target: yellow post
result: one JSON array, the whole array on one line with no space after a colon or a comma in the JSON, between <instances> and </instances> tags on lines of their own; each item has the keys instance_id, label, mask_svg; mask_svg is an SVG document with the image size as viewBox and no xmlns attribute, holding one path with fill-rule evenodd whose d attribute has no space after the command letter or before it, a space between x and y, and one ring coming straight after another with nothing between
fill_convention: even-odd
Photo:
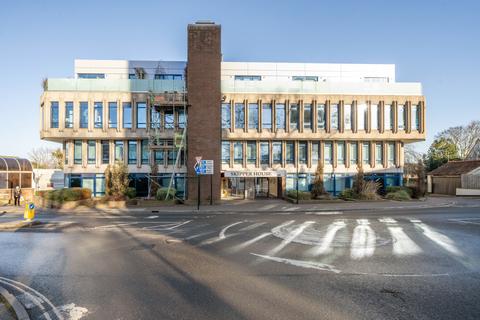
<instances>
[{"instance_id":1,"label":"yellow post","mask_svg":"<svg viewBox=\"0 0 480 320\"><path fill-rule=\"evenodd\" d=\"M35 207L33 202L31 202L25 204L24 219L30 221L34 219L35 213Z\"/></svg>"}]
</instances>

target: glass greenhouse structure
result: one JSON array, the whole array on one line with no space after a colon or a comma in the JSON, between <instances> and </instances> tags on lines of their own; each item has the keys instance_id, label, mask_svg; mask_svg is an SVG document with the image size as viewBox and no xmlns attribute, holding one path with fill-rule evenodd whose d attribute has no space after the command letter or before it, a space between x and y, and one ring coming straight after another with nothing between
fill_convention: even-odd
<instances>
[{"instance_id":1,"label":"glass greenhouse structure","mask_svg":"<svg viewBox=\"0 0 480 320\"><path fill-rule=\"evenodd\" d=\"M32 166L29 160L15 157L4 157L0 156L0 190L13 189L17 186L21 188L32 188L32 175L33 171Z\"/></svg>"}]
</instances>

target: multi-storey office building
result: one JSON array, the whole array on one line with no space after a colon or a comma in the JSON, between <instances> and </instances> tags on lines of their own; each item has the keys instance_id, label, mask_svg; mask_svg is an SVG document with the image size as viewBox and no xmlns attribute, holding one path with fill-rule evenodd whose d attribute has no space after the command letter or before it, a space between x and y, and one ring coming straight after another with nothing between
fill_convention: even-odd
<instances>
[{"instance_id":1,"label":"multi-storey office building","mask_svg":"<svg viewBox=\"0 0 480 320\"><path fill-rule=\"evenodd\" d=\"M221 61L220 26L209 23L199 23L188 26L188 62L76 60L74 79L48 79L42 97L42 138L64 143L65 171L70 186L80 185L90 187L99 195L103 192L103 173L107 164L120 159L128 163L134 185L141 195L146 195L151 162L159 164L159 183L166 186L173 175L175 188L190 199L197 199L196 183L188 183L184 177L194 176L193 167L197 156L216 161L213 179L213 197L217 200L220 196L255 197L281 197L286 190L298 187L302 190L310 188L318 164L323 163L327 190L335 193L351 185L353 176L360 165L368 177L379 180L385 185L398 185L402 183L404 144L425 139L425 101L420 83L396 83L394 65L351 64L251 63ZM186 149L179 151L174 143L175 137L182 134L186 128ZM202 180L202 199L210 198L210 182Z\"/></svg>"}]
</instances>

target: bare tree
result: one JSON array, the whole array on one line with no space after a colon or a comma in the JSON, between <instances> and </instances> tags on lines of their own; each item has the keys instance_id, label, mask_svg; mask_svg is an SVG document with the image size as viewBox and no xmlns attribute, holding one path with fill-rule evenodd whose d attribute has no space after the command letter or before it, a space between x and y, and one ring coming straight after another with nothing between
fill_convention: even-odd
<instances>
[{"instance_id":1,"label":"bare tree","mask_svg":"<svg viewBox=\"0 0 480 320\"><path fill-rule=\"evenodd\" d=\"M415 163L415 164L420 160L422 159L422 154L417 151L416 150L413 144L406 144L404 149L405 159L405 163Z\"/></svg>"},{"instance_id":2,"label":"bare tree","mask_svg":"<svg viewBox=\"0 0 480 320\"><path fill-rule=\"evenodd\" d=\"M56 165L54 157L52 155L53 150L50 149L45 147L40 147L38 148L34 148L28 155L33 167L37 169L48 169L55 168Z\"/></svg>"},{"instance_id":3,"label":"bare tree","mask_svg":"<svg viewBox=\"0 0 480 320\"><path fill-rule=\"evenodd\" d=\"M460 158L463 159L467 156L474 146L477 140L480 135L480 121L473 121L465 126L461 126L451 127L439 133L436 138L444 138L448 140L453 143L456 147Z\"/></svg>"}]
</instances>

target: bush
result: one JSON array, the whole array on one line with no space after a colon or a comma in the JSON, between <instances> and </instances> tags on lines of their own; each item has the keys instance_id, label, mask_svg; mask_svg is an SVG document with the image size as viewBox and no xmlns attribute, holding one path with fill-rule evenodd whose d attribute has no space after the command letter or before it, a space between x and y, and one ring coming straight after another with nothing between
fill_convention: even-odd
<instances>
[{"instance_id":1,"label":"bush","mask_svg":"<svg viewBox=\"0 0 480 320\"><path fill-rule=\"evenodd\" d=\"M363 188L359 194L360 198L360 199L369 200L376 200L380 198L378 191L380 187L380 183L376 181L370 180L371 181L367 181L363 184Z\"/></svg>"},{"instance_id":2,"label":"bush","mask_svg":"<svg viewBox=\"0 0 480 320\"><path fill-rule=\"evenodd\" d=\"M387 193L386 198L390 200L403 201L410 200L411 198L407 191L403 190L397 190L399 191L391 192Z\"/></svg>"},{"instance_id":3,"label":"bush","mask_svg":"<svg viewBox=\"0 0 480 320\"><path fill-rule=\"evenodd\" d=\"M118 197L125 196L129 185L128 172L128 167L122 162L117 161L114 165L108 165L105 171L105 192L106 196L113 196Z\"/></svg>"},{"instance_id":4,"label":"bush","mask_svg":"<svg viewBox=\"0 0 480 320\"><path fill-rule=\"evenodd\" d=\"M299 191L298 194L298 200L309 200L311 199L311 195L310 192L304 191ZM290 190L288 191L287 192L287 197L294 199L297 199L297 191L295 190Z\"/></svg>"},{"instance_id":5,"label":"bush","mask_svg":"<svg viewBox=\"0 0 480 320\"><path fill-rule=\"evenodd\" d=\"M346 200L353 200L357 199L357 196L353 189L349 188L347 188L342 191L341 192L338 197L341 199Z\"/></svg>"},{"instance_id":6,"label":"bush","mask_svg":"<svg viewBox=\"0 0 480 320\"><path fill-rule=\"evenodd\" d=\"M130 187L128 188L127 189L125 195L128 197L126 198L132 199L136 197L136 189L131 187Z\"/></svg>"},{"instance_id":7,"label":"bush","mask_svg":"<svg viewBox=\"0 0 480 320\"><path fill-rule=\"evenodd\" d=\"M86 188L63 188L65 189L52 190L37 192L37 195L48 200L57 202L62 203L66 201L74 201L90 199L92 197L92 193L90 189Z\"/></svg>"},{"instance_id":8,"label":"bush","mask_svg":"<svg viewBox=\"0 0 480 320\"><path fill-rule=\"evenodd\" d=\"M315 174L315 180L314 180L311 192L311 197L315 199L328 194L325 190L324 185L324 169L322 163L319 162Z\"/></svg>"},{"instance_id":9,"label":"bush","mask_svg":"<svg viewBox=\"0 0 480 320\"><path fill-rule=\"evenodd\" d=\"M411 198L413 195L414 191L412 187L398 186L390 186L386 187L386 194L393 193L400 191L405 191Z\"/></svg>"},{"instance_id":10,"label":"bush","mask_svg":"<svg viewBox=\"0 0 480 320\"><path fill-rule=\"evenodd\" d=\"M166 187L162 187L157 191L156 198L158 200L172 199L174 199L176 192L177 191L173 188L170 188L170 192L168 192L168 188ZM168 198L167 196L168 193Z\"/></svg>"}]
</instances>

